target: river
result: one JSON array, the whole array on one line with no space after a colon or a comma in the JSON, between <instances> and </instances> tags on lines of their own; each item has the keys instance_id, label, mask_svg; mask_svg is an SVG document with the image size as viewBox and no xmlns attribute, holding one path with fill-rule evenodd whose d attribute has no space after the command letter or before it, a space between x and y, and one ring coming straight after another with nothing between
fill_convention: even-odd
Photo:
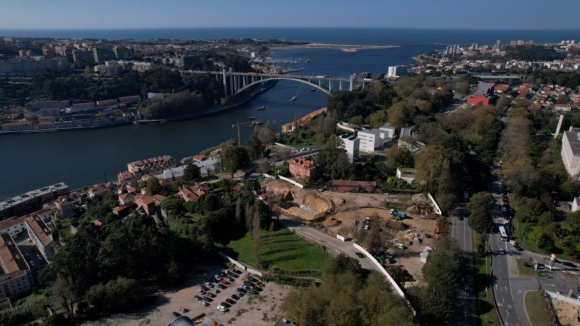
<instances>
[{"instance_id":1,"label":"river","mask_svg":"<svg viewBox=\"0 0 580 326\"><path fill-rule=\"evenodd\" d=\"M245 105L229 111L199 119L156 125L133 125L102 129L36 134L7 135L0 137L0 166L2 173L0 177L0 200L40 187L59 182L65 182L72 190L108 180L115 180L118 173L125 170L128 162L166 154L178 159L197 154L202 150L237 136L236 129L231 126L238 121L248 121L249 115L265 121L276 121L278 132L282 124L290 122L298 111L303 115L327 105L327 95L319 91L311 92L308 85L290 81L280 81L276 86ZM427 45L374 50L360 50L355 53L332 49L276 49L270 54L273 59L310 58L309 65L303 62L288 66L294 68L303 68L305 73L316 75L346 76L353 73L370 72L374 75L387 71L389 65L413 63L412 56L442 47ZM252 129L249 125L241 127L242 141L248 137ZM262 105L267 106L265 111L256 111ZM289 101L294 96L298 97L296 101ZM332 89L339 89L336 84Z\"/></svg>"}]
</instances>

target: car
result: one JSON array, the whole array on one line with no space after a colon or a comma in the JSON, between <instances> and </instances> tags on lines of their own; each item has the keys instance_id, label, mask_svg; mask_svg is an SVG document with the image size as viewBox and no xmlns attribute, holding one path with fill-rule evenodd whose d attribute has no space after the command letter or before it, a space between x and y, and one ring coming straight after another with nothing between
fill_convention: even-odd
<instances>
[{"instance_id":1,"label":"car","mask_svg":"<svg viewBox=\"0 0 580 326\"><path fill-rule=\"evenodd\" d=\"M208 304L205 300L201 300L200 302L199 300L200 305L204 306L208 306Z\"/></svg>"},{"instance_id":2,"label":"car","mask_svg":"<svg viewBox=\"0 0 580 326\"><path fill-rule=\"evenodd\" d=\"M222 302L219 304L227 308L230 306L229 304L225 302Z\"/></svg>"},{"instance_id":3,"label":"car","mask_svg":"<svg viewBox=\"0 0 580 326\"><path fill-rule=\"evenodd\" d=\"M244 284L240 286L239 289L242 289L247 291L248 287L248 286Z\"/></svg>"},{"instance_id":4,"label":"car","mask_svg":"<svg viewBox=\"0 0 580 326\"><path fill-rule=\"evenodd\" d=\"M523 251L523 247L522 249L519 245L515 244L517 245L514 245L514 248L518 251Z\"/></svg>"},{"instance_id":5,"label":"car","mask_svg":"<svg viewBox=\"0 0 580 326\"><path fill-rule=\"evenodd\" d=\"M225 301L229 304L232 305L236 303L237 302L229 298L228 297Z\"/></svg>"},{"instance_id":6,"label":"car","mask_svg":"<svg viewBox=\"0 0 580 326\"><path fill-rule=\"evenodd\" d=\"M499 254L504 255L505 255L506 251L502 248L501 247L498 251Z\"/></svg>"},{"instance_id":7,"label":"car","mask_svg":"<svg viewBox=\"0 0 580 326\"><path fill-rule=\"evenodd\" d=\"M203 285L202 284L201 289L205 291L209 291L209 288L208 288Z\"/></svg>"},{"instance_id":8,"label":"car","mask_svg":"<svg viewBox=\"0 0 580 326\"><path fill-rule=\"evenodd\" d=\"M208 297L215 298L216 296L214 293L208 292L206 294Z\"/></svg>"},{"instance_id":9,"label":"car","mask_svg":"<svg viewBox=\"0 0 580 326\"><path fill-rule=\"evenodd\" d=\"M226 276L232 277L235 278L239 277L239 275L232 272L228 272Z\"/></svg>"},{"instance_id":10,"label":"car","mask_svg":"<svg viewBox=\"0 0 580 326\"><path fill-rule=\"evenodd\" d=\"M510 244L513 244L511 245L515 246L518 244L514 241L516 240L511 239L513 240L509 240Z\"/></svg>"},{"instance_id":11,"label":"car","mask_svg":"<svg viewBox=\"0 0 580 326\"><path fill-rule=\"evenodd\" d=\"M361 252L357 252L355 253L357 257L362 258L364 257L363 254L359 253Z\"/></svg>"},{"instance_id":12,"label":"car","mask_svg":"<svg viewBox=\"0 0 580 326\"><path fill-rule=\"evenodd\" d=\"M212 289L211 293L212 292L216 294L220 293L221 292L217 289L216 288Z\"/></svg>"},{"instance_id":13,"label":"car","mask_svg":"<svg viewBox=\"0 0 580 326\"><path fill-rule=\"evenodd\" d=\"M253 286L255 285L251 282L247 281L242 284L245 286Z\"/></svg>"},{"instance_id":14,"label":"car","mask_svg":"<svg viewBox=\"0 0 580 326\"><path fill-rule=\"evenodd\" d=\"M172 312L173 316L175 317L179 317L182 315L180 313L176 312Z\"/></svg>"},{"instance_id":15,"label":"car","mask_svg":"<svg viewBox=\"0 0 580 326\"><path fill-rule=\"evenodd\" d=\"M254 295L258 295L259 293L256 291L252 289L248 290L249 293Z\"/></svg>"},{"instance_id":16,"label":"car","mask_svg":"<svg viewBox=\"0 0 580 326\"><path fill-rule=\"evenodd\" d=\"M226 307L219 305L217 308L219 311L226 312L227 308L226 310Z\"/></svg>"},{"instance_id":17,"label":"car","mask_svg":"<svg viewBox=\"0 0 580 326\"><path fill-rule=\"evenodd\" d=\"M231 272L230 271L226 269L222 269L222 272L227 274L227 273Z\"/></svg>"},{"instance_id":18,"label":"car","mask_svg":"<svg viewBox=\"0 0 580 326\"><path fill-rule=\"evenodd\" d=\"M223 279L225 279L230 282L230 283L236 281L234 279L228 276L227 276Z\"/></svg>"},{"instance_id":19,"label":"car","mask_svg":"<svg viewBox=\"0 0 580 326\"><path fill-rule=\"evenodd\" d=\"M201 289L200 288L197 292L202 295L202 296L206 294L206 291L205 291Z\"/></svg>"},{"instance_id":20,"label":"car","mask_svg":"<svg viewBox=\"0 0 580 326\"><path fill-rule=\"evenodd\" d=\"M201 299L203 298L197 295L195 295L194 298L195 300L199 301L203 300Z\"/></svg>"},{"instance_id":21,"label":"car","mask_svg":"<svg viewBox=\"0 0 580 326\"><path fill-rule=\"evenodd\" d=\"M213 299L207 296L206 296L202 299L204 299L204 301L208 302L212 302L213 300Z\"/></svg>"},{"instance_id":22,"label":"car","mask_svg":"<svg viewBox=\"0 0 580 326\"><path fill-rule=\"evenodd\" d=\"M233 272L239 275L243 273L242 272L236 269L233 269Z\"/></svg>"},{"instance_id":23,"label":"car","mask_svg":"<svg viewBox=\"0 0 580 326\"><path fill-rule=\"evenodd\" d=\"M395 255L395 253L391 251L391 252L388 253L387 256L388 259L393 259Z\"/></svg>"},{"instance_id":24,"label":"car","mask_svg":"<svg viewBox=\"0 0 580 326\"><path fill-rule=\"evenodd\" d=\"M248 276L248 280L251 282L257 283L258 281L258 280L250 276L249 278Z\"/></svg>"},{"instance_id":25,"label":"car","mask_svg":"<svg viewBox=\"0 0 580 326\"><path fill-rule=\"evenodd\" d=\"M578 267L574 264L570 262L561 262L562 265L569 267L575 268Z\"/></svg>"},{"instance_id":26,"label":"car","mask_svg":"<svg viewBox=\"0 0 580 326\"><path fill-rule=\"evenodd\" d=\"M262 290L263 292L263 289L257 286L254 286L252 289L255 291L261 292Z\"/></svg>"},{"instance_id":27,"label":"car","mask_svg":"<svg viewBox=\"0 0 580 326\"><path fill-rule=\"evenodd\" d=\"M240 298L238 295L234 294L233 295L232 293L231 298L235 300L239 300Z\"/></svg>"},{"instance_id":28,"label":"car","mask_svg":"<svg viewBox=\"0 0 580 326\"><path fill-rule=\"evenodd\" d=\"M31 243L34 241L32 239L28 239L28 242Z\"/></svg>"},{"instance_id":29,"label":"car","mask_svg":"<svg viewBox=\"0 0 580 326\"><path fill-rule=\"evenodd\" d=\"M185 313L189 312L189 309L182 307L180 307L179 310L184 312Z\"/></svg>"},{"instance_id":30,"label":"car","mask_svg":"<svg viewBox=\"0 0 580 326\"><path fill-rule=\"evenodd\" d=\"M220 283L219 285L218 283L218 287L221 289L225 289L228 288L224 285Z\"/></svg>"},{"instance_id":31,"label":"car","mask_svg":"<svg viewBox=\"0 0 580 326\"><path fill-rule=\"evenodd\" d=\"M367 230L371 229L370 228L370 225L365 225L364 229Z\"/></svg>"},{"instance_id":32,"label":"car","mask_svg":"<svg viewBox=\"0 0 580 326\"><path fill-rule=\"evenodd\" d=\"M222 278L220 275L216 274L214 277L215 280L220 281Z\"/></svg>"},{"instance_id":33,"label":"car","mask_svg":"<svg viewBox=\"0 0 580 326\"><path fill-rule=\"evenodd\" d=\"M205 285L210 288L213 288L215 286L210 282L206 282Z\"/></svg>"}]
</instances>

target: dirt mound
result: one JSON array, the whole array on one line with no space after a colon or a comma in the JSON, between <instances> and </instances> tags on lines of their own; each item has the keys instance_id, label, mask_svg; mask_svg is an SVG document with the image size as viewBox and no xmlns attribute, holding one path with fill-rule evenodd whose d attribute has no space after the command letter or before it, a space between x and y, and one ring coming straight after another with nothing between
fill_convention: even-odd
<instances>
[{"instance_id":1,"label":"dirt mound","mask_svg":"<svg viewBox=\"0 0 580 326\"><path fill-rule=\"evenodd\" d=\"M387 222L386 223L389 228L395 230L404 230L410 227L404 223L400 221L391 220L387 220Z\"/></svg>"},{"instance_id":2,"label":"dirt mound","mask_svg":"<svg viewBox=\"0 0 580 326\"><path fill-rule=\"evenodd\" d=\"M304 203L304 205L316 210L319 212L325 212L327 211L329 207L327 203L322 199L318 198L316 195L312 194L307 194L304 199L303 205Z\"/></svg>"}]
</instances>

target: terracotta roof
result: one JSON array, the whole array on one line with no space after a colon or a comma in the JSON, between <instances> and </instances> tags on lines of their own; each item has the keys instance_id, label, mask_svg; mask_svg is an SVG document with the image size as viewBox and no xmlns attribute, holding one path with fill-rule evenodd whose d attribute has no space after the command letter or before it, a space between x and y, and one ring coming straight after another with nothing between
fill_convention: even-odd
<instances>
[{"instance_id":1,"label":"terracotta roof","mask_svg":"<svg viewBox=\"0 0 580 326\"><path fill-rule=\"evenodd\" d=\"M161 202L165 200L166 198L166 196L160 195L159 194L151 196L157 201Z\"/></svg>"},{"instance_id":2,"label":"terracotta roof","mask_svg":"<svg viewBox=\"0 0 580 326\"><path fill-rule=\"evenodd\" d=\"M42 220L41 218L37 217L32 217L30 216L25 218L26 223L28 224L36 236L41 242L45 246L49 245L52 241L51 232L47 226Z\"/></svg>"},{"instance_id":3,"label":"terracotta roof","mask_svg":"<svg viewBox=\"0 0 580 326\"><path fill-rule=\"evenodd\" d=\"M113 212L117 212L118 213L125 210L130 209L133 207L136 207L136 203L132 202L127 204L119 206L113 208Z\"/></svg>"},{"instance_id":4,"label":"terracotta roof","mask_svg":"<svg viewBox=\"0 0 580 326\"><path fill-rule=\"evenodd\" d=\"M0 236L0 257L2 260L4 266L0 270L2 270L7 274L16 273L21 271L30 269L28 265L17 246L12 237L7 233L2 233Z\"/></svg>"},{"instance_id":5,"label":"terracotta roof","mask_svg":"<svg viewBox=\"0 0 580 326\"><path fill-rule=\"evenodd\" d=\"M13 226L24 223L24 218L25 220L26 216L18 217L15 216L8 219L4 220L0 222L0 231L5 230Z\"/></svg>"},{"instance_id":6,"label":"terracotta roof","mask_svg":"<svg viewBox=\"0 0 580 326\"><path fill-rule=\"evenodd\" d=\"M155 199L151 196L146 194L141 194L143 195L138 195L134 198L137 198L135 199L142 202L147 205L154 203L155 203Z\"/></svg>"}]
</instances>

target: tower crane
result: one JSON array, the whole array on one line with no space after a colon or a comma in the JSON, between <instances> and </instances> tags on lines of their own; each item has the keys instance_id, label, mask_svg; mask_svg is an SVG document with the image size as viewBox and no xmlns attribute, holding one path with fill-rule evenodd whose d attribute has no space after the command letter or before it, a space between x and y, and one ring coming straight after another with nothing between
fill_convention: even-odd
<instances>
[{"instance_id":1,"label":"tower crane","mask_svg":"<svg viewBox=\"0 0 580 326\"><path fill-rule=\"evenodd\" d=\"M232 128L237 127L238 142L238 146L241 146L240 127L240 126L249 125L253 125L256 123L253 121L249 121L240 123L239 120L237 123L232 125Z\"/></svg>"}]
</instances>

